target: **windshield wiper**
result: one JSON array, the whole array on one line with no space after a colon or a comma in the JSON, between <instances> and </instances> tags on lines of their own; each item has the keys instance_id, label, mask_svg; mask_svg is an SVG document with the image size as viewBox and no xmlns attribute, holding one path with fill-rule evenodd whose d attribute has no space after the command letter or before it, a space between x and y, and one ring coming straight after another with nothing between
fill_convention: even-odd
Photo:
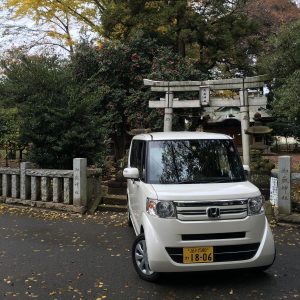
<instances>
[{"instance_id":1,"label":"windshield wiper","mask_svg":"<svg viewBox=\"0 0 300 300\"><path fill-rule=\"evenodd\" d=\"M232 178L226 177L228 178L220 178L214 179L210 179L210 182L215 183L225 183L234 182L238 182L242 180L239 178Z\"/></svg>"},{"instance_id":2,"label":"windshield wiper","mask_svg":"<svg viewBox=\"0 0 300 300\"><path fill-rule=\"evenodd\" d=\"M184 180L176 183L179 184L192 184L209 183L223 183L234 182L238 182L242 180L239 178L230 178L226 177L228 178L210 178L199 180Z\"/></svg>"},{"instance_id":3,"label":"windshield wiper","mask_svg":"<svg viewBox=\"0 0 300 300\"><path fill-rule=\"evenodd\" d=\"M210 182L213 183L223 183L232 182L232 179L228 178L224 178L220 179L211 179Z\"/></svg>"},{"instance_id":4,"label":"windshield wiper","mask_svg":"<svg viewBox=\"0 0 300 300\"><path fill-rule=\"evenodd\" d=\"M198 181L194 180L186 180L178 182L176 183L179 184L194 184L203 183L207 183L211 182L211 180L205 179L201 180L196 180Z\"/></svg>"}]
</instances>

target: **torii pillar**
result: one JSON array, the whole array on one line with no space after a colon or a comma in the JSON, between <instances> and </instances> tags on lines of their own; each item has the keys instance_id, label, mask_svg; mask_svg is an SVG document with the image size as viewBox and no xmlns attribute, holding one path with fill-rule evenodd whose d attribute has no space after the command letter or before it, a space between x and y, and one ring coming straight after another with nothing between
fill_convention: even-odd
<instances>
[{"instance_id":1,"label":"torii pillar","mask_svg":"<svg viewBox=\"0 0 300 300\"><path fill-rule=\"evenodd\" d=\"M172 127L173 109L173 103L174 93L172 92L166 92L165 97L165 103L167 104L165 108L164 109L164 132L168 132L172 131Z\"/></svg>"},{"instance_id":2,"label":"torii pillar","mask_svg":"<svg viewBox=\"0 0 300 300\"><path fill-rule=\"evenodd\" d=\"M246 132L246 131L249 127L249 114L248 95L248 91L244 89L239 92L241 106L240 107L240 112L241 128L242 142L243 148L242 146L243 154L243 163L246 165L250 165L250 137Z\"/></svg>"}]
</instances>

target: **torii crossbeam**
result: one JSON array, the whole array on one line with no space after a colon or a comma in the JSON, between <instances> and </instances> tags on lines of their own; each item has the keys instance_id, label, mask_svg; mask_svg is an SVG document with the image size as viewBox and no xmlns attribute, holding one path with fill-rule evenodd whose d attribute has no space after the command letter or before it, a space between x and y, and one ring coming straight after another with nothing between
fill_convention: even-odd
<instances>
[{"instance_id":1,"label":"torii crossbeam","mask_svg":"<svg viewBox=\"0 0 300 300\"><path fill-rule=\"evenodd\" d=\"M165 98L161 98L160 101L149 101L149 108L164 108L165 112L164 117L164 131L172 131L172 124L173 108L190 108L210 105L210 102L214 102L214 107L219 107L228 106L224 103L221 103L220 99L215 99L215 102L214 99L210 99L210 90L239 90L240 101L233 101L230 106L237 106L240 108L241 120L241 126L243 150L243 159L245 164L250 164L250 145L249 136L245 134L245 130L249 127L249 111L248 94L247 90L253 88L262 88L269 79L268 75L261 75L252 77L226 79L199 81L155 81L147 79L144 79L144 86L151 86L151 91L158 92L165 92ZM179 100L178 98L174 98L174 92L189 92L192 91L199 91L199 100Z\"/></svg>"}]
</instances>

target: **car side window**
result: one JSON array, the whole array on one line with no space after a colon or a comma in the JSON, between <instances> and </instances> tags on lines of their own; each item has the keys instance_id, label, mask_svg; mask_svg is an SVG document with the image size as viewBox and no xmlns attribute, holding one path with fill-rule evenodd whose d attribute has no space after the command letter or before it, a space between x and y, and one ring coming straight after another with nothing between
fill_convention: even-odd
<instances>
[{"instance_id":1,"label":"car side window","mask_svg":"<svg viewBox=\"0 0 300 300\"><path fill-rule=\"evenodd\" d=\"M130 167L134 167L138 169L139 171L140 176L141 180L145 181L145 161L146 145L145 141L137 140L133 140L132 144L132 148L130 156Z\"/></svg>"}]
</instances>

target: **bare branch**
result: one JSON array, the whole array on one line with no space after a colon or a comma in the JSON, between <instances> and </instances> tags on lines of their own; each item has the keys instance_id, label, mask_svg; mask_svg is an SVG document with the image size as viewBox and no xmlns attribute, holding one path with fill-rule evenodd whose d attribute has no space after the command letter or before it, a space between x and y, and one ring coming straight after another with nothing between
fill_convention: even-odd
<instances>
[{"instance_id":1,"label":"bare branch","mask_svg":"<svg viewBox=\"0 0 300 300\"><path fill-rule=\"evenodd\" d=\"M80 19L91 27L97 31L99 31L99 29L97 25L88 18L83 15L73 8L71 6L67 5L60 0L55 0L55 1L68 9L72 14Z\"/></svg>"},{"instance_id":2,"label":"bare branch","mask_svg":"<svg viewBox=\"0 0 300 300\"><path fill-rule=\"evenodd\" d=\"M103 13L105 9L105 6L102 5L99 0L93 0L96 5L99 9L101 13Z\"/></svg>"}]
</instances>

